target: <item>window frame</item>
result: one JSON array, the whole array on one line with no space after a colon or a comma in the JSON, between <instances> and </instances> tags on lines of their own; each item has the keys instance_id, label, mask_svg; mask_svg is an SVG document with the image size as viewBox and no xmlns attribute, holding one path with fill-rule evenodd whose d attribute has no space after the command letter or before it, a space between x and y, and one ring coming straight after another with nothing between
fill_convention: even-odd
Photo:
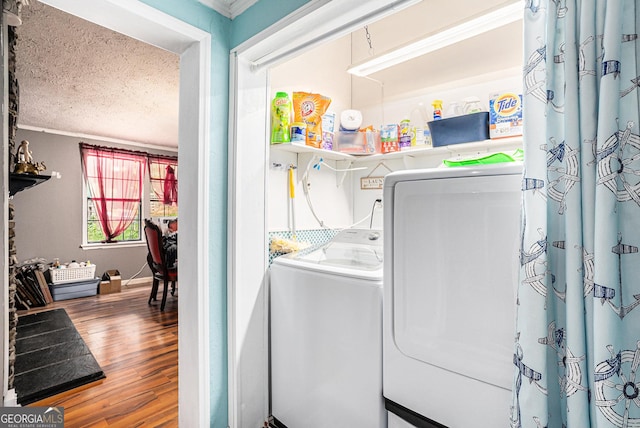
<instances>
[{"instance_id":1,"label":"window frame","mask_svg":"<svg viewBox=\"0 0 640 428\"><path fill-rule=\"evenodd\" d=\"M146 246L146 241L143 235L143 219L146 218L147 207L149 203L146 191L148 183L147 179L143 180L143 190L142 197L140 201L141 206L140 211L140 222L139 226L140 230L140 240L135 240L123 241L107 243L108 242L88 242L88 202L90 198L88 187L85 177L82 174L82 197L83 201L82 206L83 211L82 216L82 241L81 248L86 249L91 249L121 247L129 247Z\"/></svg>"}]
</instances>

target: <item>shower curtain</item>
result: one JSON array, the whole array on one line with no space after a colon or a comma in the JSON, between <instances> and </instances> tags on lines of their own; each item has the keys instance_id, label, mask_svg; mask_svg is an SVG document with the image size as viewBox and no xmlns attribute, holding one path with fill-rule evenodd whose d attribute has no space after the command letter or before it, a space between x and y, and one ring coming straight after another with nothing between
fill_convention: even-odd
<instances>
[{"instance_id":1,"label":"shower curtain","mask_svg":"<svg viewBox=\"0 0 640 428\"><path fill-rule=\"evenodd\" d=\"M525 52L523 78L525 170L522 184L523 196L522 234L517 305L517 329L515 337L513 399L511 411L511 427L583 428L640 427L640 256L640 155L639 116L640 78L638 28L640 7L635 0L525 0L524 5L524 39Z\"/></svg>"}]
</instances>

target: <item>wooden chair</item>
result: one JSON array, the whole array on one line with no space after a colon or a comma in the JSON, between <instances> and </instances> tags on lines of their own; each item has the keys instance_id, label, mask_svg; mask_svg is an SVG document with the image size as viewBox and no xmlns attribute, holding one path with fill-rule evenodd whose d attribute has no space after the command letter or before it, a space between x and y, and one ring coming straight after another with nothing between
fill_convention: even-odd
<instances>
[{"instance_id":1,"label":"wooden chair","mask_svg":"<svg viewBox=\"0 0 640 428\"><path fill-rule=\"evenodd\" d=\"M145 219L145 224L144 229L148 251L147 262L153 274L153 280L151 293L147 304L157 300L157 294L160 281L163 281L163 293L161 305L161 311L164 311L167 297L169 282L172 286L171 294L175 295L175 286L178 279L178 273L177 268L167 268L165 253L162 243L162 232L159 227L149 219Z\"/></svg>"}]
</instances>

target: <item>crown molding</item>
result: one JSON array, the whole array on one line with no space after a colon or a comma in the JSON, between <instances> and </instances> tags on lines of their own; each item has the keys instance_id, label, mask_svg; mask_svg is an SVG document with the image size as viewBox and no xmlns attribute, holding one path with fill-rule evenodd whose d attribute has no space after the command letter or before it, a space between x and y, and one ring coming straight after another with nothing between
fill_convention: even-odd
<instances>
[{"instance_id":1,"label":"crown molding","mask_svg":"<svg viewBox=\"0 0 640 428\"><path fill-rule=\"evenodd\" d=\"M258 1L259 0L231 0L230 5L231 19L234 19Z\"/></svg>"},{"instance_id":2,"label":"crown molding","mask_svg":"<svg viewBox=\"0 0 640 428\"><path fill-rule=\"evenodd\" d=\"M233 19L243 13L247 9L259 0L199 0L199 2L207 6L226 17Z\"/></svg>"}]
</instances>

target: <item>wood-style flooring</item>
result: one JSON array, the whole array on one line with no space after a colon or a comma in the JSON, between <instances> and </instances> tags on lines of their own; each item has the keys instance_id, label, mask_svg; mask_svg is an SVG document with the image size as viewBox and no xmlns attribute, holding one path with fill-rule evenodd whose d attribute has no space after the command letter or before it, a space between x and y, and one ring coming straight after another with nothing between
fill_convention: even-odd
<instances>
[{"instance_id":1,"label":"wood-style flooring","mask_svg":"<svg viewBox=\"0 0 640 428\"><path fill-rule=\"evenodd\" d=\"M165 311L160 311L161 290L158 294L159 300L151 305L147 304L151 285L132 288L123 287L122 292L56 302L38 310L65 308L70 318L90 349L106 375L106 379L34 403L28 406L63 406L65 415L65 428L82 427L178 427L178 327L177 296L168 296Z\"/></svg>"}]
</instances>

